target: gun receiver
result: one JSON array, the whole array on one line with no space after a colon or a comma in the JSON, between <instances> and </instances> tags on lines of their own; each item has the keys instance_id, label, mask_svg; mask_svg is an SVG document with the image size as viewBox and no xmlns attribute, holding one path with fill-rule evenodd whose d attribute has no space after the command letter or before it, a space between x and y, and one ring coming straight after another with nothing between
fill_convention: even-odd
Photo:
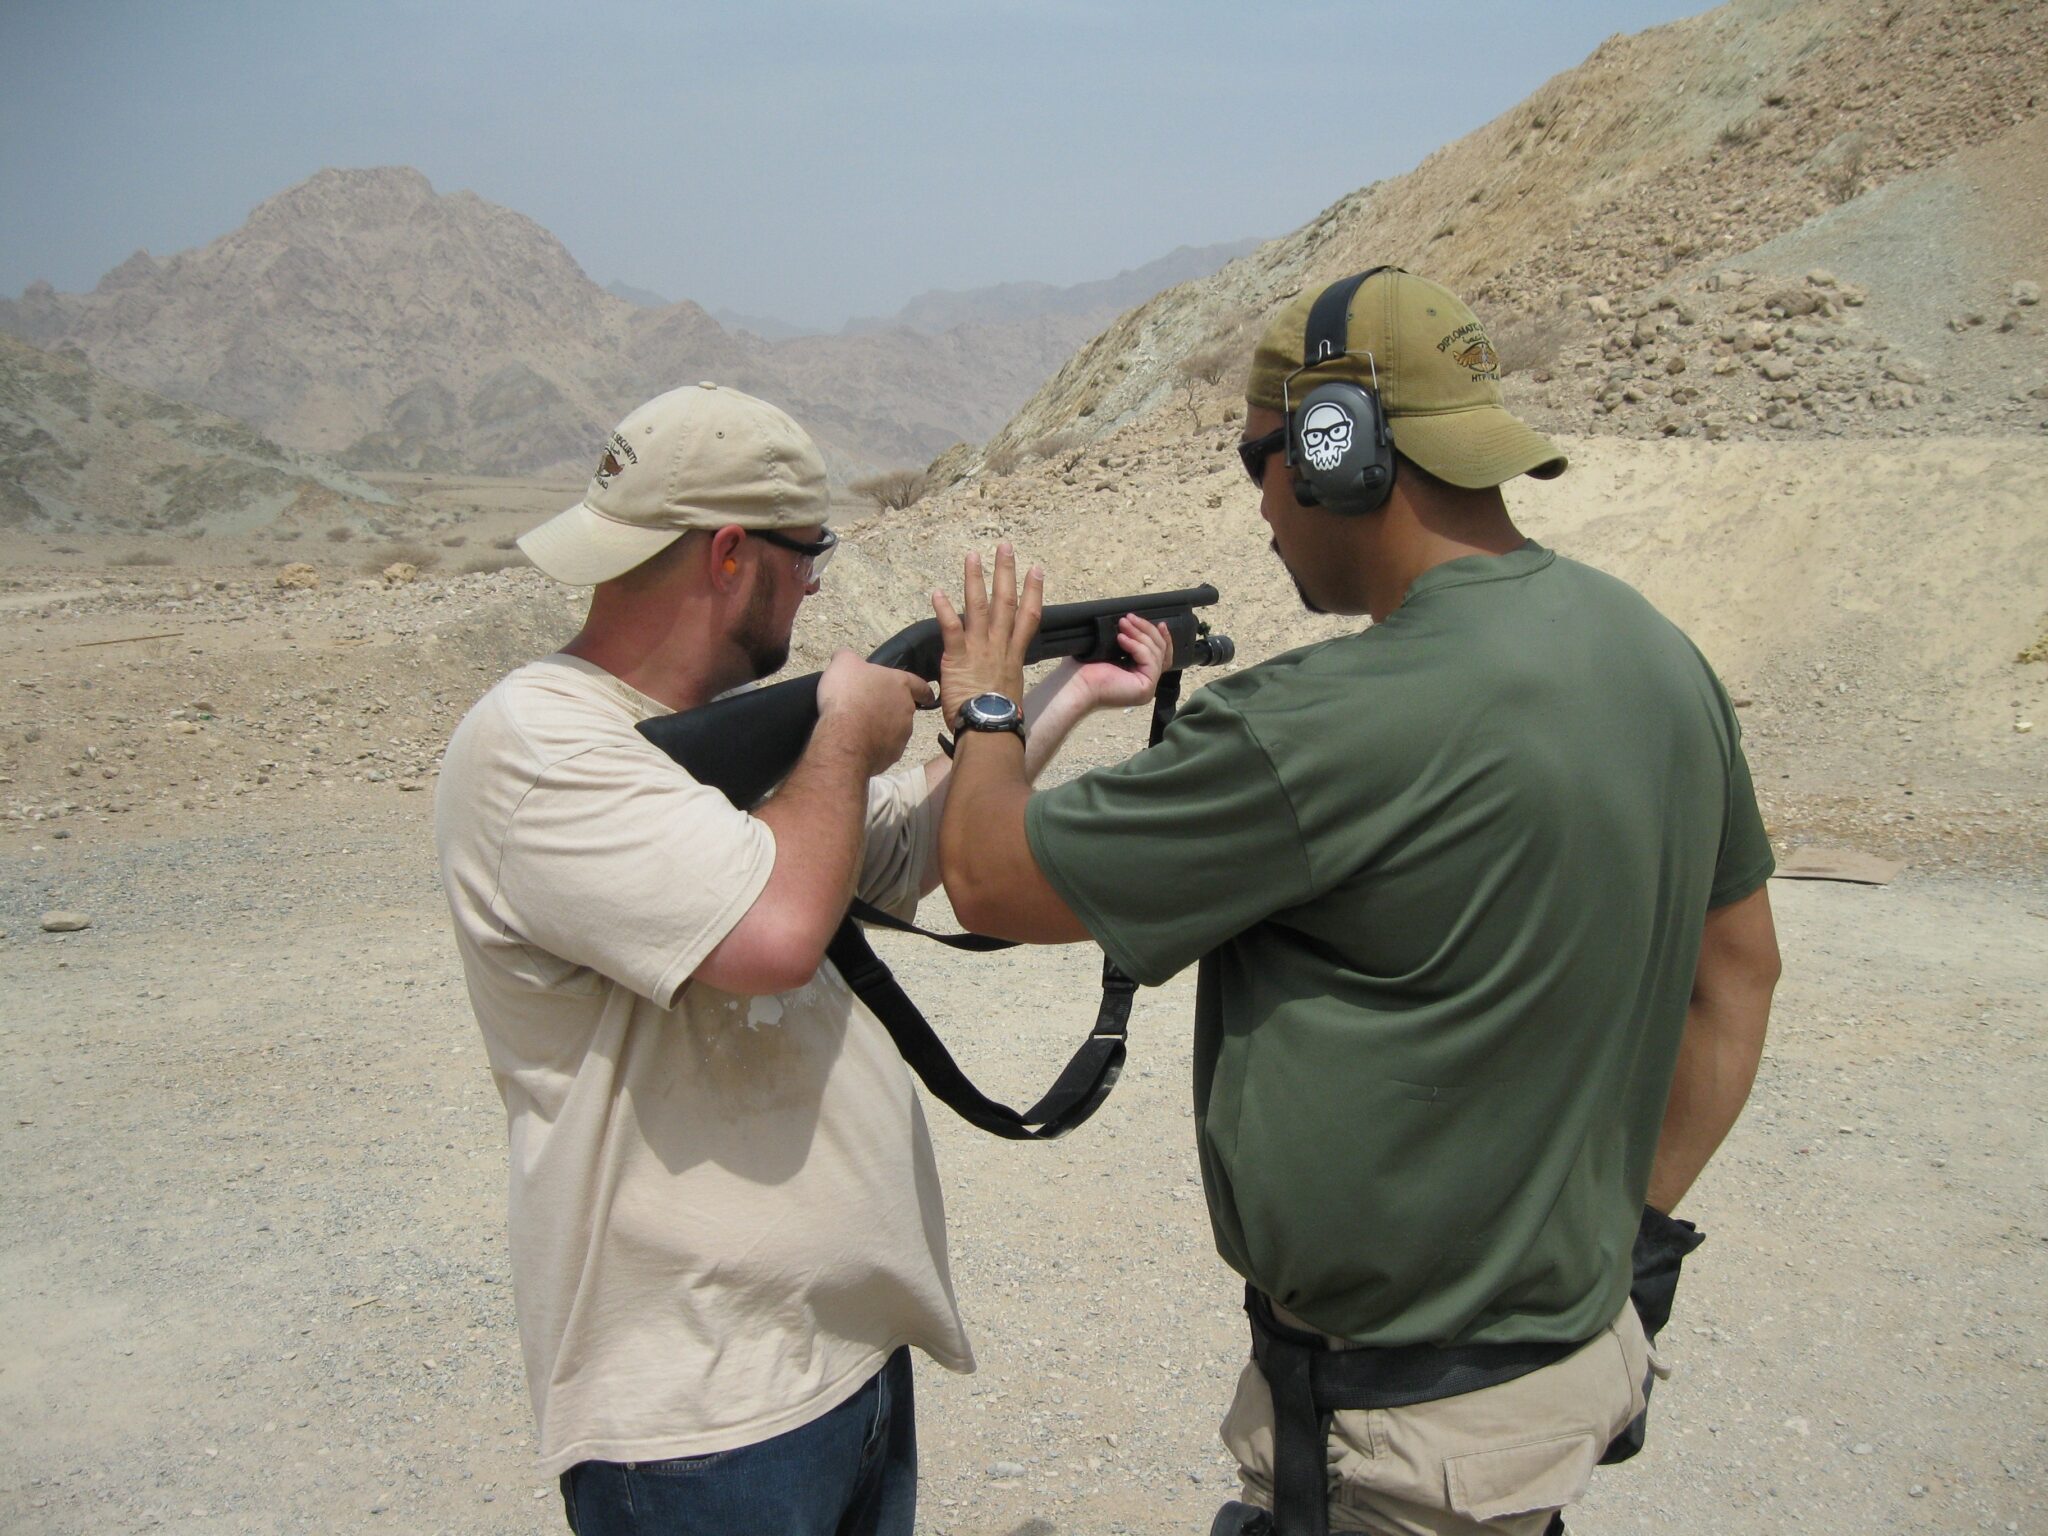
<instances>
[{"instance_id":1,"label":"gun receiver","mask_svg":"<svg viewBox=\"0 0 2048 1536\"><path fill-rule=\"evenodd\" d=\"M749 810L789 773L803 752L817 719L817 673L722 698L694 709L641 722L638 730L700 782L722 791L735 806ZM1180 591L1056 604L1043 609L1040 627L1026 654L1028 663L1072 657L1084 662L1125 659L1115 635L1120 618L1128 612L1166 625L1174 647L1168 670L1230 662L1235 648L1227 637L1212 635L1193 610L1218 602L1218 590L1207 584ZM937 682L943 647L936 619L927 619L903 629L875 649L868 659Z\"/></svg>"}]
</instances>

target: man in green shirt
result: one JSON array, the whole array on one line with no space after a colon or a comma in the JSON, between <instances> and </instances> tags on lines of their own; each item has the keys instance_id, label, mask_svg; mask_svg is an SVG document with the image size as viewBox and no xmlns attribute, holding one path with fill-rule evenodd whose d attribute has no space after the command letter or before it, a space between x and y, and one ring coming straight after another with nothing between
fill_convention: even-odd
<instances>
[{"instance_id":1,"label":"man in green shirt","mask_svg":"<svg viewBox=\"0 0 2048 1536\"><path fill-rule=\"evenodd\" d=\"M1152 750L1034 797L1003 721L1039 611L1041 578L998 550L992 593L970 558L963 613L936 599L948 647L941 705L964 730L941 834L941 871L959 917L975 930L1038 943L1093 938L1136 979L1154 985L1199 962L1194 1089L1200 1163L1219 1252L1246 1280L1256 1348L1224 1427L1246 1490L1217 1525L1256 1530L1277 1505L1280 1536L1328 1530L1537 1534L1556 1529L1604 1448L1643 1411L1650 1354L1630 1294L1634 1244L1690 1232L1666 1217L1738 1116L1759 1061L1778 959L1765 882L1773 866L1728 696L1689 640L1627 585L1547 551L1513 527L1498 487L1514 475L1562 473L1564 456L1501 407L1494 351L1471 310L1435 283L1386 267L1297 297L1266 329L1250 371L1244 457L1277 553L1312 610L1372 616L1370 628L1275 658L1205 687Z\"/></svg>"}]
</instances>

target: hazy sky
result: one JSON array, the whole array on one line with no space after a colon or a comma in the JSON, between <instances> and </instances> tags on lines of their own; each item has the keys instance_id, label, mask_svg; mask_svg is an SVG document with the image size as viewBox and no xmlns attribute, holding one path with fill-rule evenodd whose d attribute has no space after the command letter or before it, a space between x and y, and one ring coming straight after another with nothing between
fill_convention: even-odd
<instances>
[{"instance_id":1,"label":"hazy sky","mask_svg":"<svg viewBox=\"0 0 2048 1536\"><path fill-rule=\"evenodd\" d=\"M1381 0L1126 0L750 0L746 3L344 3L328 6L201 0L0 0L0 294L39 278L83 290L139 246L161 257L227 233L261 200L325 166L415 165L443 192L465 188L532 217L560 238L592 277L810 325L893 311L915 292L1032 279L1064 284L1112 275L1178 246L1286 233L1353 188L1407 170L1432 149L1495 116L1609 36L1707 9L1699 0L1485 0L1427 5Z\"/></svg>"}]
</instances>

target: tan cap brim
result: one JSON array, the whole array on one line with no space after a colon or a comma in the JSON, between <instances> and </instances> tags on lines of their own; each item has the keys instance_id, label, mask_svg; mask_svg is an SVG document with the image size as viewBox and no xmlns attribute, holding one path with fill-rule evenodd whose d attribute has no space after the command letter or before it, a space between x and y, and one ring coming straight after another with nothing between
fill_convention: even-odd
<instances>
[{"instance_id":1,"label":"tan cap brim","mask_svg":"<svg viewBox=\"0 0 2048 1536\"><path fill-rule=\"evenodd\" d=\"M1389 416L1388 424L1399 452L1439 479L1465 489L1491 488L1522 474L1548 479L1563 473L1569 461L1555 445L1500 406L1486 405L1455 411Z\"/></svg>"},{"instance_id":2,"label":"tan cap brim","mask_svg":"<svg viewBox=\"0 0 2048 1536\"><path fill-rule=\"evenodd\" d=\"M650 528L618 522L580 502L518 538L517 544L537 568L554 579L570 585L593 585L617 578L653 556L690 530L682 527Z\"/></svg>"}]
</instances>

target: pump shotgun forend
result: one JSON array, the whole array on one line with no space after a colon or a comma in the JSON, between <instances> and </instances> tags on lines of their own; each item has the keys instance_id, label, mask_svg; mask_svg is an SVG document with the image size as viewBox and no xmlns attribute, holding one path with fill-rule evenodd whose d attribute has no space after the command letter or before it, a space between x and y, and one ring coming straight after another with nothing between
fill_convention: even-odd
<instances>
[{"instance_id":1,"label":"pump shotgun forend","mask_svg":"<svg viewBox=\"0 0 2048 1536\"><path fill-rule=\"evenodd\" d=\"M734 805L749 810L788 774L804 750L816 721L819 674L815 673L734 694L690 710L640 722L638 730L700 782L723 792ZM1084 662L1124 658L1117 640L1118 622L1127 612L1166 625L1174 647L1169 669L1229 663L1235 649L1226 637L1210 635L1193 610L1218 602L1218 590L1207 584L1180 591L1050 605L1043 610L1039 629L1027 652L1028 663L1072 657ZM937 682L943 647L936 619L927 619L903 629L875 649L868 659Z\"/></svg>"}]
</instances>

